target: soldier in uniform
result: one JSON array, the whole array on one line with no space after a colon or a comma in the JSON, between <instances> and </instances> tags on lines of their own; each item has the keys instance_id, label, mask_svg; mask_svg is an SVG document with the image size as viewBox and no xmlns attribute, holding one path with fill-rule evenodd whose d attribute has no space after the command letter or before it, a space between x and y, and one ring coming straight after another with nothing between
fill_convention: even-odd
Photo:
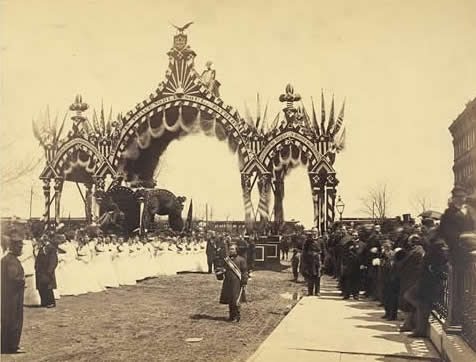
<instances>
[{"instance_id":1,"label":"soldier in uniform","mask_svg":"<svg viewBox=\"0 0 476 362\"><path fill-rule=\"evenodd\" d=\"M212 273L212 272L216 266L215 264L215 260L217 256L217 246L214 232L210 232L210 234L207 241L206 250L208 269L208 273Z\"/></svg>"},{"instance_id":2,"label":"soldier in uniform","mask_svg":"<svg viewBox=\"0 0 476 362\"><path fill-rule=\"evenodd\" d=\"M42 307L53 308L57 305L56 304L53 290L57 288L55 272L58 262L57 249L51 237L44 237L35 262L36 285L40 295Z\"/></svg>"},{"instance_id":3,"label":"soldier in uniform","mask_svg":"<svg viewBox=\"0 0 476 362\"><path fill-rule=\"evenodd\" d=\"M220 298L220 304L229 304L229 321L234 321L239 322L241 317L240 308L241 301L244 296L244 289L247 284L248 278L247 264L245 259L238 255L236 245L231 245L229 251L230 255L225 257L224 260L225 273Z\"/></svg>"},{"instance_id":4,"label":"soldier in uniform","mask_svg":"<svg viewBox=\"0 0 476 362\"><path fill-rule=\"evenodd\" d=\"M8 246L8 252L1 260L1 353L19 353L20 349L19 345L22 331L23 321L23 305L25 282L25 277L23 268L18 258L22 254L23 242L24 236L17 230L13 228L10 230L3 230L2 237L2 244Z\"/></svg>"}]
</instances>

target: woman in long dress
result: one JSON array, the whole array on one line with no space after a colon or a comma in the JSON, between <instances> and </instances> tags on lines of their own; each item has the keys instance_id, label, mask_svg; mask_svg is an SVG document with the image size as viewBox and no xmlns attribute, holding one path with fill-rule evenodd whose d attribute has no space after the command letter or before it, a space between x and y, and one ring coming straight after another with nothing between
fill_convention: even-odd
<instances>
[{"instance_id":1,"label":"woman in long dress","mask_svg":"<svg viewBox=\"0 0 476 362\"><path fill-rule=\"evenodd\" d=\"M94 267L92 264L92 256L90 244L87 238L79 241L80 245L78 250L78 254L79 258L82 263L82 274L80 277L86 284L87 292L99 292L105 290L105 289L99 282L95 274Z\"/></svg>"},{"instance_id":2,"label":"woman in long dress","mask_svg":"<svg viewBox=\"0 0 476 362\"><path fill-rule=\"evenodd\" d=\"M34 266L35 262L35 258L33 242L32 240L24 240L23 249L22 255L18 258L22 264L25 274L25 280L24 303L25 306L40 306L41 302L39 294L36 288L35 275L35 270Z\"/></svg>"},{"instance_id":3,"label":"woman in long dress","mask_svg":"<svg viewBox=\"0 0 476 362\"><path fill-rule=\"evenodd\" d=\"M72 240L66 240L62 245L61 243L61 248L64 252L61 257L62 257L64 263L63 268L63 283L64 284L60 285L62 294L68 296L76 296L87 292L80 281L81 271L80 262L77 258L77 253L76 246Z\"/></svg>"},{"instance_id":4,"label":"woman in long dress","mask_svg":"<svg viewBox=\"0 0 476 362\"><path fill-rule=\"evenodd\" d=\"M130 267L131 269L131 261L129 244L123 238L119 238L118 243L119 243L118 248L118 254L116 266L120 282L123 285L135 285L136 283L135 276L131 272Z\"/></svg>"},{"instance_id":5,"label":"woman in long dress","mask_svg":"<svg viewBox=\"0 0 476 362\"><path fill-rule=\"evenodd\" d=\"M112 263L112 256L111 251L109 247L109 237L106 244L103 240L99 240L95 247L96 251L96 263L102 284L106 287L112 288L115 287L119 287L119 284L114 267Z\"/></svg>"},{"instance_id":6,"label":"woman in long dress","mask_svg":"<svg viewBox=\"0 0 476 362\"><path fill-rule=\"evenodd\" d=\"M64 249L64 242L60 243L57 248L58 256L58 264L55 272L57 287L54 291L55 299L59 299L61 295L67 295L69 285L67 273L67 257L66 252Z\"/></svg>"}]
</instances>

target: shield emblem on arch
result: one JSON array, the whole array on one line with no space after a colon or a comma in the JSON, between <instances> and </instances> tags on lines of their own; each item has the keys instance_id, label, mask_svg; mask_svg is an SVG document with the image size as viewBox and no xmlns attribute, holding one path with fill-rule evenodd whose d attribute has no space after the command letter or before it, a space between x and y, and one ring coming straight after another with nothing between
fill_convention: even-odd
<instances>
[{"instance_id":1,"label":"shield emblem on arch","mask_svg":"<svg viewBox=\"0 0 476 362\"><path fill-rule=\"evenodd\" d=\"M183 34L179 34L174 36L174 48L178 50L180 50L184 49L187 43L187 36Z\"/></svg>"}]
</instances>

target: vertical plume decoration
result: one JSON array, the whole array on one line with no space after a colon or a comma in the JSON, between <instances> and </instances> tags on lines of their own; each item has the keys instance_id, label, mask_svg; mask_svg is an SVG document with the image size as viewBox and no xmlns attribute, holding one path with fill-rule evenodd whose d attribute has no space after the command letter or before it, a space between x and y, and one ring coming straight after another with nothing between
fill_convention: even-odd
<instances>
[{"instance_id":1,"label":"vertical plume decoration","mask_svg":"<svg viewBox=\"0 0 476 362\"><path fill-rule=\"evenodd\" d=\"M324 99L323 90L321 90L321 134L324 134L326 129L325 126L326 117L325 108L325 103Z\"/></svg>"},{"instance_id":2,"label":"vertical plume decoration","mask_svg":"<svg viewBox=\"0 0 476 362\"><path fill-rule=\"evenodd\" d=\"M332 136L335 136L340 130L342 126L344 118L345 102L345 98L338 116L336 124L333 131L332 132Z\"/></svg>"},{"instance_id":3,"label":"vertical plume decoration","mask_svg":"<svg viewBox=\"0 0 476 362\"><path fill-rule=\"evenodd\" d=\"M259 126L261 119L261 111L260 100L259 93L257 93L257 115L255 127L257 130L259 127Z\"/></svg>"},{"instance_id":4,"label":"vertical plume decoration","mask_svg":"<svg viewBox=\"0 0 476 362\"><path fill-rule=\"evenodd\" d=\"M245 119L248 124L253 127L255 126L254 121L253 123L253 118L252 118L250 110L246 102L244 103L245 109Z\"/></svg>"},{"instance_id":5,"label":"vertical plume decoration","mask_svg":"<svg viewBox=\"0 0 476 362\"><path fill-rule=\"evenodd\" d=\"M312 110L312 123L313 127L315 130L317 136L320 136L320 130L317 118L317 116L313 99L311 96Z\"/></svg>"},{"instance_id":6,"label":"vertical plume decoration","mask_svg":"<svg viewBox=\"0 0 476 362\"><path fill-rule=\"evenodd\" d=\"M110 135L112 130L112 120L113 116L112 107L111 105L110 110L107 123L106 126L107 126L106 133L108 135Z\"/></svg>"},{"instance_id":7,"label":"vertical plume decoration","mask_svg":"<svg viewBox=\"0 0 476 362\"><path fill-rule=\"evenodd\" d=\"M262 120L261 132L264 132L265 130L265 124L267 120L267 113L268 107L268 103L266 103L266 104L263 115Z\"/></svg>"},{"instance_id":8,"label":"vertical plume decoration","mask_svg":"<svg viewBox=\"0 0 476 362\"><path fill-rule=\"evenodd\" d=\"M100 128L98 119L97 114L95 108L93 111L93 128L95 133L99 133L100 132Z\"/></svg>"},{"instance_id":9,"label":"vertical plume decoration","mask_svg":"<svg viewBox=\"0 0 476 362\"><path fill-rule=\"evenodd\" d=\"M332 98L332 99L330 112L328 126L326 134L331 134L333 128L335 123L334 114L334 94Z\"/></svg>"},{"instance_id":10,"label":"vertical plume decoration","mask_svg":"<svg viewBox=\"0 0 476 362\"><path fill-rule=\"evenodd\" d=\"M105 121L104 108L103 101L101 101L101 112L100 116L101 124L101 133L104 135L106 128Z\"/></svg>"}]
</instances>

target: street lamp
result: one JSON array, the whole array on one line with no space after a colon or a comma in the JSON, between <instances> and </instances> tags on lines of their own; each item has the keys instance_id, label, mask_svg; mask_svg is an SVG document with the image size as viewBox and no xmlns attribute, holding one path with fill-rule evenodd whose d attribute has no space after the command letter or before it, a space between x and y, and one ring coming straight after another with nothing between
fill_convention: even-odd
<instances>
[{"instance_id":1,"label":"street lamp","mask_svg":"<svg viewBox=\"0 0 476 362\"><path fill-rule=\"evenodd\" d=\"M340 216L340 221L342 221L342 215L344 211L345 205L341 198L341 196L339 196L336 204L336 208Z\"/></svg>"}]
</instances>

